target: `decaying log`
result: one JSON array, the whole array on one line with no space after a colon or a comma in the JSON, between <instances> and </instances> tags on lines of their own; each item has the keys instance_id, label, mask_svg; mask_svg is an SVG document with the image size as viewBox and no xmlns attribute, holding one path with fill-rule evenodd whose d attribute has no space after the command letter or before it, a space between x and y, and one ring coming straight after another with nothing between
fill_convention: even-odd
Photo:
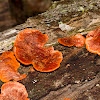
<instances>
[{"instance_id":1,"label":"decaying log","mask_svg":"<svg viewBox=\"0 0 100 100\"><path fill-rule=\"evenodd\" d=\"M70 26L75 27L75 30L69 32L65 31L61 31L58 24L59 20L54 19L54 20L51 19L56 18L53 16L46 16L54 12L54 9L51 9L48 13L46 12L42 14L35 17L29 18L26 23L20 25L8 30L6 30L0 33L0 53L4 53L3 52L8 50L12 51L13 45L16 38L16 36L20 31L25 29L27 28L32 29L36 29L48 35L49 39L46 45L44 46L49 46L53 45L55 50L58 50L62 52L63 56L63 60L61 63L60 68L52 72L48 73L43 73L36 71L31 72L29 69L33 65L26 66L22 64L21 64L19 70L18 68L19 73L26 73L28 77L18 82L20 82L25 85L26 88L28 92L29 98L31 98L31 100L62 100L66 98L70 98L72 100L99 100L100 94L100 65L99 60L100 62L100 56L96 54L91 53L86 50L85 46L81 48L71 47L66 47L57 43L57 39L60 38L65 37L79 33L86 35L90 30L97 28L100 24L100 16L95 12L82 13L80 16L69 16L70 17L69 21L68 19L64 20L62 19L59 21L64 21L64 24L66 24ZM62 11L60 11L56 17L57 17L59 19L62 17L58 15ZM66 14L63 18L68 18L68 14L67 16ZM58 7L62 7L59 5L56 9L57 12ZM0 86L4 83L0 82ZM65 7L65 6L61 6L63 7Z\"/></svg>"},{"instance_id":2,"label":"decaying log","mask_svg":"<svg viewBox=\"0 0 100 100\"><path fill-rule=\"evenodd\" d=\"M89 93L89 89L90 91L93 87L97 87L96 86L100 80L100 78L97 77L100 75L97 75L96 78L88 82L85 82L81 84L77 84L73 85L70 84L66 86L65 87L60 89L56 91L52 91L46 96L40 99L41 100L51 100L49 99L54 100L64 100L66 98L70 98L72 100L77 100L77 98L81 98L79 99L84 100L80 97L83 95L88 95L87 99L88 99L92 98L90 99L93 100L93 98L92 94Z\"/></svg>"}]
</instances>

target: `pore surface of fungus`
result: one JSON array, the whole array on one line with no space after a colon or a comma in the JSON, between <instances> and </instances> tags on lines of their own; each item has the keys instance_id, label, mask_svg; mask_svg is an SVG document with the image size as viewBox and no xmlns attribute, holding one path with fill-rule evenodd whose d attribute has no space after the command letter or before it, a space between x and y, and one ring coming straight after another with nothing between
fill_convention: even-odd
<instances>
[{"instance_id":1,"label":"pore surface of fungus","mask_svg":"<svg viewBox=\"0 0 100 100\"><path fill-rule=\"evenodd\" d=\"M19 62L17 61L13 53L14 52L6 51L0 56L0 80L4 82L8 82L9 80L13 80L17 81L22 79L26 77L26 74L20 75L17 70L20 66Z\"/></svg>"},{"instance_id":2,"label":"pore surface of fungus","mask_svg":"<svg viewBox=\"0 0 100 100\"><path fill-rule=\"evenodd\" d=\"M13 50L16 57L21 63L26 65L33 64L33 66L37 71L46 72L50 72L56 70L58 67L59 69L60 64L62 60L62 53L59 51L53 49L55 48L51 47L43 47L46 42L48 41L48 37L47 34L42 34L40 31L36 30L25 29L25 30L20 32L17 36L17 40L16 38Z\"/></svg>"},{"instance_id":3,"label":"pore surface of fungus","mask_svg":"<svg viewBox=\"0 0 100 100\"><path fill-rule=\"evenodd\" d=\"M92 53L96 53L96 54L100 55L100 27L98 27L98 28L92 31L91 31L87 34L85 44L86 42L86 49Z\"/></svg>"},{"instance_id":4,"label":"pore surface of fungus","mask_svg":"<svg viewBox=\"0 0 100 100\"><path fill-rule=\"evenodd\" d=\"M80 34L75 34L77 35L69 37L59 38L58 41L59 43L65 46L71 47L72 46L80 47L84 46L85 42L85 37Z\"/></svg>"},{"instance_id":5,"label":"pore surface of fungus","mask_svg":"<svg viewBox=\"0 0 100 100\"><path fill-rule=\"evenodd\" d=\"M28 97L28 94L24 85L18 82L6 82L8 83L4 83L1 88L0 100L30 100L26 97Z\"/></svg>"}]
</instances>

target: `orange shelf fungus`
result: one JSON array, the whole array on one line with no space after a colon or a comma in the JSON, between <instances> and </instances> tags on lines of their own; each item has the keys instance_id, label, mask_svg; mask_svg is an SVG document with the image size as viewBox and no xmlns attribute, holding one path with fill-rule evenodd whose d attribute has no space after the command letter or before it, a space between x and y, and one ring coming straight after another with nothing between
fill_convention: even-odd
<instances>
[{"instance_id":1,"label":"orange shelf fungus","mask_svg":"<svg viewBox=\"0 0 100 100\"><path fill-rule=\"evenodd\" d=\"M14 52L6 51L0 56L0 80L4 82L7 82L11 80L17 81L22 79L26 77L26 74L20 75L17 70L20 66L20 65L16 59L13 53Z\"/></svg>"},{"instance_id":2,"label":"orange shelf fungus","mask_svg":"<svg viewBox=\"0 0 100 100\"><path fill-rule=\"evenodd\" d=\"M93 38L100 37L100 27L96 28L96 29L89 32L86 36L86 38L91 37L95 37Z\"/></svg>"},{"instance_id":3,"label":"orange shelf fungus","mask_svg":"<svg viewBox=\"0 0 100 100\"><path fill-rule=\"evenodd\" d=\"M85 44L86 42L86 48L89 52L98 54L99 56L100 54L100 27L98 27L98 28L92 31L91 31L87 34Z\"/></svg>"},{"instance_id":4,"label":"orange shelf fungus","mask_svg":"<svg viewBox=\"0 0 100 100\"><path fill-rule=\"evenodd\" d=\"M33 64L33 66L37 71L46 72L50 72L56 70L58 68L59 68L61 62L63 57L62 58L62 53L59 51L53 49L55 48L51 47L43 47L46 42L48 41L48 37L47 34L42 34L40 31L36 30L25 29L25 30L20 32L17 36L17 40L16 38L13 50L16 57L22 64L26 65Z\"/></svg>"},{"instance_id":5,"label":"orange shelf fungus","mask_svg":"<svg viewBox=\"0 0 100 100\"><path fill-rule=\"evenodd\" d=\"M70 100L72 99L66 98L63 100Z\"/></svg>"},{"instance_id":6,"label":"orange shelf fungus","mask_svg":"<svg viewBox=\"0 0 100 100\"><path fill-rule=\"evenodd\" d=\"M94 37L95 30L93 30L89 32L86 36L86 38L89 37Z\"/></svg>"},{"instance_id":7,"label":"orange shelf fungus","mask_svg":"<svg viewBox=\"0 0 100 100\"><path fill-rule=\"evenodd\" d=\"M28 94L24 85L18 82L6 82L8 83L4 83L1 88L0 100L31 100L27 98L28 96Z\"/></svg>"},{"instance_id":8,"label":"orange shelf fungus","mask_svg":"<svg viewBox=\"0 0 100 100\"><path fill-rule=\"evenodd\" d=\"M80 47L84 46L85 42L85 37L80 34L75 34L77 35L69 37L59 38L58 41L59 43L65 46L71 47L72 46Z\"/></svg>"}]
</instances>

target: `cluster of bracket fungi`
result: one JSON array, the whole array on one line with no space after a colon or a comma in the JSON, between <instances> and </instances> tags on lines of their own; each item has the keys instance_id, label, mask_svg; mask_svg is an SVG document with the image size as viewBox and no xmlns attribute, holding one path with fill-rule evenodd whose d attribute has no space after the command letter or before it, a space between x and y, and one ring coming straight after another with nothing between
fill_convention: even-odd
<instances>
[{"instance_id":1,"label":"cluster of bracket fungi","mask_svg":"<svg viewBox=\"0 0 100 100\"><path fill-rule=\"evenodd\" d=\"M26 77L26 74L19 75L21 74L16 70L20 67L20 63L25 64L23 65L28 65L32 64L34 68L38 71L43 72L50 72L55 70L59 68L63 58L62 54L60 51L56 50L55 51L53 47L44 47L44 44L48 41L48 37L47 34L42 34L40 31L36 30L25 29L24 31L19 32L18 36L17 34L17 38L15 41L13 49L13 52L9 51L5 51L0 57L0 80L7 83L4 83L1 88L0 100L29 100L27 91L26 90L24 85L18 82L17 81L21 80ZM91 31L87 34L86 38L80 34L76 34L75 36L60 38L58 40L59 43L65 46L71 47L72 46L81 47L85 45L86 43L86 49L92 53L96 53L96 54L100 55L100 27L99 27L96 29ZM14 81L9 81L12 80Z\"/></svg>"},{"instance_id":2,"label":"cluster of bracket fungi","mask_svg":"<svg viewBox=\"0 0 100 100\"><path fill-rule=\"evenodd\" d=\"M86 38L80 34L76 34L75 36L62 38L58 39L58 42L63 45L66 46L70 47L74 45L74 46L79 47L84 46L86 43L86 48L89 52L98 54L99 56L100 54L100 27L96 28L96 29L89 32L86 36Z\"/></svg>"}]
</instances>

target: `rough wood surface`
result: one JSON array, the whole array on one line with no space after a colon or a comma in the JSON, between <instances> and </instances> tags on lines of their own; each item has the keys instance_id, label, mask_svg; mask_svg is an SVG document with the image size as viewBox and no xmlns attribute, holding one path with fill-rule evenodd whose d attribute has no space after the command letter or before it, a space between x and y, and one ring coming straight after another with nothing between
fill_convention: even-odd
<instances>
[{"instance_id":1,"label":"rough wood surface","mask_svg":"<svg viewBox=\"0 0 100 100\"><path fill-rule=\"evenodd\" d=\"M66 47L61 45L57 43L57 39L63 37L72 35L76 34L80 32L81 34L85 35L91 30L96 28L100 26L100 22L99 9L95 10L86 12L80 14L77 10L77 14L79 13L79 15L76 15L72 13L71 16L69 12L68 11L66 16L65 13L62 18L56 14L56 18L61 19L59 20L65 22L64 23L69 25L75 27L75 29L69 32L65 31L61 31L58 26L58 22L60 21L55 19L53 20L49 14L54 12L54 9L51 9L48 13L49 16L46 17L47 12L44 13L35 17L29 18L26 23L23 24L15 27L9 30L5 30L5 31L0 33L0 51L1 55L4 51L9 50L13 51L12 50L14 42L19 31L20 31L26 28L34 29L38 29L39 30L43 33L45 33L49 36L49 40L45 46L47 46L54 45L54 49L57 50L61 51L63 55L63 60L59 69L49 73L43 73L36 71L32 72L28 69L33 65L25 66L21 64L19 69L17 70L21 73L26 73L27 77L19 82L23 83L28 91L29 97L32 100L62 100L66 98L70 98L72 100L99 100L100 96L100 56L96 54L91 53L86 50L85 46L81 48L71 47ZM0 80L0 86L3 84ZM58 8L56 7L56 12ZM58 12L61 9L59 8ZM60 3L59 5L58 7L60 7ZM61 13L61 11L57 14ZM49 21L47 20L50 19Z\"/></svg>"}]
</instances>

